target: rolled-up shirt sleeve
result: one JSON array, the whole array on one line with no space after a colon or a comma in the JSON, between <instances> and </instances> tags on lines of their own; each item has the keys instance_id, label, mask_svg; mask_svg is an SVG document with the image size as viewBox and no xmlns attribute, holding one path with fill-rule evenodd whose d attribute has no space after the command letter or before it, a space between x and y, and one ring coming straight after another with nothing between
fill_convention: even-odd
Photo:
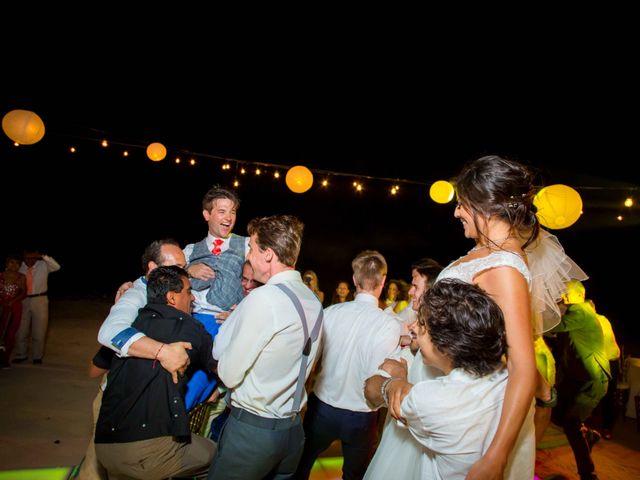
<instances>
[{"instance_id":1,"label":"rolled-up shirt sleeve","mask_svg":"<svg viewBox=\"0 0 640 480\"><path fill-rule=\"evenodd\" d=\"M135 286L125 292L116 304L113 305L108 316L104 321L98 333L98 342L104 346L113 350L121 356L127 356L129 347L136 341L145 335L131 326L138 314L139 309L145 306L146 302L146 285L142 294L141 288Z\"/></svg>"}]
</instances>

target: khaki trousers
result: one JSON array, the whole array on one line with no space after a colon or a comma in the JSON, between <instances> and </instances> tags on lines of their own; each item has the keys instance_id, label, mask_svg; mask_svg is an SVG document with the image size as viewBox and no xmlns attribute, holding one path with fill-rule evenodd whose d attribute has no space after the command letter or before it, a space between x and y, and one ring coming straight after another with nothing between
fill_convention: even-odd
<instances>
[{"instance_id":1,"label":"khaki trousers","mask_svg":"<svg viewBox=\"0 0 640 480\"><path fill-rule=\"evenodd\" d=\"M191 443L181 443L174 441L173 437L167 436L146 440L122 443L113 443L109 444L99 443L95 444L96 453L99 461L108 471L110 480L128 480L132 479L159 480L177 476L193 476L203 474L207 472L217 449L216 444L210 440L191 433Z\"/></svg>"}]
</instances>

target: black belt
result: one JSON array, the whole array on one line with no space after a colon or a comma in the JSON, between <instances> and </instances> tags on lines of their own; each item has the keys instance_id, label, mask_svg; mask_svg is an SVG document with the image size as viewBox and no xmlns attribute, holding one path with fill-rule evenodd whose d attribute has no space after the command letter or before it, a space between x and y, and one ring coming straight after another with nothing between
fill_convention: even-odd
<instances>
[{"instance_id":1,"label":"black belt","mask_svg":"<svg viewBox=\"0 0 640 480\"><path fill-rule=\"evenodd\" d=\"M248 411L238 407L232 406L230 415L232 416L241 422L260 428L271 430L284 430L300 423L300 415L298 414L291 417L281 418L271 418L261 417Z\"/></svg>"},{"instance_id":2,"label":"black belt","mask_svg":"<svg viewBox=\"0 0 640 480\"><path fill-rule=\"evenodd\" d=\"M27 295L27 298L37 297L41 296L45 296L49 293L45 291L45 292L40 293L36 294L31 294Z\"/></svg>"}]
</instances>

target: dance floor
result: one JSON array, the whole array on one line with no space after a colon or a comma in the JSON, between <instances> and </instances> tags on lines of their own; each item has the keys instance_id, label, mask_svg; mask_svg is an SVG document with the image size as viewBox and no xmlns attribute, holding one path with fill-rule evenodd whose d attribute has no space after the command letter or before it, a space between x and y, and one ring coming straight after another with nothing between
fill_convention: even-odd
<instances>
[{"instance_id":1,"label":"dance floor","mask_svg":"<svg viewBox=\"0 0 640 480\"><path fill-rule=\"evenodd\" d=\"M635 480L640 479L640 432L636 427L636 420L629 418L619 421L614 430L614 440L602 440L593 447L593 456L599 480ZM557 480L563 478L574 480L578 480L573 454L562 431L552 424L546 432L536 456L536 473L540 478ZM336 480L341 478L341 471L342 459L339 445L335 442L330 449L325 453L325 457L319 459L312 472L311 480Z\"/></svg>"},{"instance_id":2,"label":"dance floor","mask_svg":"<svg viewBox=\"0 0 640 480\"><path fill-rule=\"evenodd\" d=\"M97 348L96 336L99 325L106 315L111 304L111 298L94 299L52 300L50 328L44 365L37 365L27 362L0 371L0 480L65 480L83 457L92 428L91 405L98 388L98 380L87 378L87 367ZM594 446L593 455L600 480L640 479L640 433L636 428L636 419L627 418L618 420L612 441L602 440ZM573 456L561 432L549 430L545 438L546 448L537 452L537 471L540 477L549 478L555 474L561 474L570 479L577 479ZM341 477L341 452L338 445L333 445L318 462L311 476L314 480L337 479Z\"/></svg>"}]
</instances>

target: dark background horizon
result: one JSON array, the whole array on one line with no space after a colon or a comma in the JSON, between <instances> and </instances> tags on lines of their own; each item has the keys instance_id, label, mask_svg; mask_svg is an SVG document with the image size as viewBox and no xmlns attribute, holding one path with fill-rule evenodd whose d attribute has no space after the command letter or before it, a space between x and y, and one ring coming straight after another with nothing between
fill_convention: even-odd
<instances>
[{"instance_id":1,"label":"dark background horizon","mask_svg":"<svg viewBox=\"0 0 640 480\"><path fill-rule=\"evenodd\" d=\"M321 189L318 174L311 191L296 195L285 186L284 175L276 182L270 174L239 176L241 205L234 233L245 235L247 222L253 217L284 213L296 215L306 224L298 270L314 269L328 301L338 281L351 279L350 261L361 249L378 249L389 261L389 277L410 280L410 264L427 255L446 265L473 247L453 214L454 204L438 205L429 199L428 188L433 181L452 178L466 162L485 154L497 154L520 161L536 171L539 185L564 183L577 189L583 198L585 214L571 228L554 231L568 253L590 276L585 288L599 310L611 320L622 341L636 342L640 335L634 304L640 225L638 189L640 174L636 153L637 122L627 121L619 110L632 108L638 97L629 95L630 80L616 84L617 89L593 76L590 85L603 88L586 101L582 90L572 90L566 78L551 88L490 95L480 87L438 97L399 81L385 86L388 90L372 98L373 84L360 91L356 79L348 79L343 86L305 92L303 86L284 85L277 89L205 88L201 85L161 83L165 93L159 98L144 90L148 82L129 83L124 93L104 97L82 86L85 78L72 78L61 92L51 89L28 94L16 92L0 101L0 115L16 108L32 110L43 118L48 132L39 144L15 148L4 134L0 147L5 188L1 189L4 225L0 251L1 256L30 244L55 257L63 268L50 276L51 296L112 296L120 283L141 275L140 257L145 246L156 238L173 237L183 245L203 239L207 228L201 214L201 197L214 184L230 187L237 171L225 172L216 156L245 161L248 167L260 164L305 165L310 169L362 175L368 177L411 180L420 184L401 183L398 197L387 194L393 182L364 178L365 192L356 195L350 185L355 177L329 176L330 189ZM143 148L157 140L169 149L166 160L156 163L149 161ZM173 164L176 154L187 159L186 151L198 161L195 167ZM633 195L637 204L630 211L621 206L626 195ZM102 137L113 143L106 150L97 144ZM126 159L120 153L126 145L130 153ZM79 149L75 155L67 151L72 144ZM618 213L626 215L622 223L614 219Z\"/></svg>"}]
</instances>

